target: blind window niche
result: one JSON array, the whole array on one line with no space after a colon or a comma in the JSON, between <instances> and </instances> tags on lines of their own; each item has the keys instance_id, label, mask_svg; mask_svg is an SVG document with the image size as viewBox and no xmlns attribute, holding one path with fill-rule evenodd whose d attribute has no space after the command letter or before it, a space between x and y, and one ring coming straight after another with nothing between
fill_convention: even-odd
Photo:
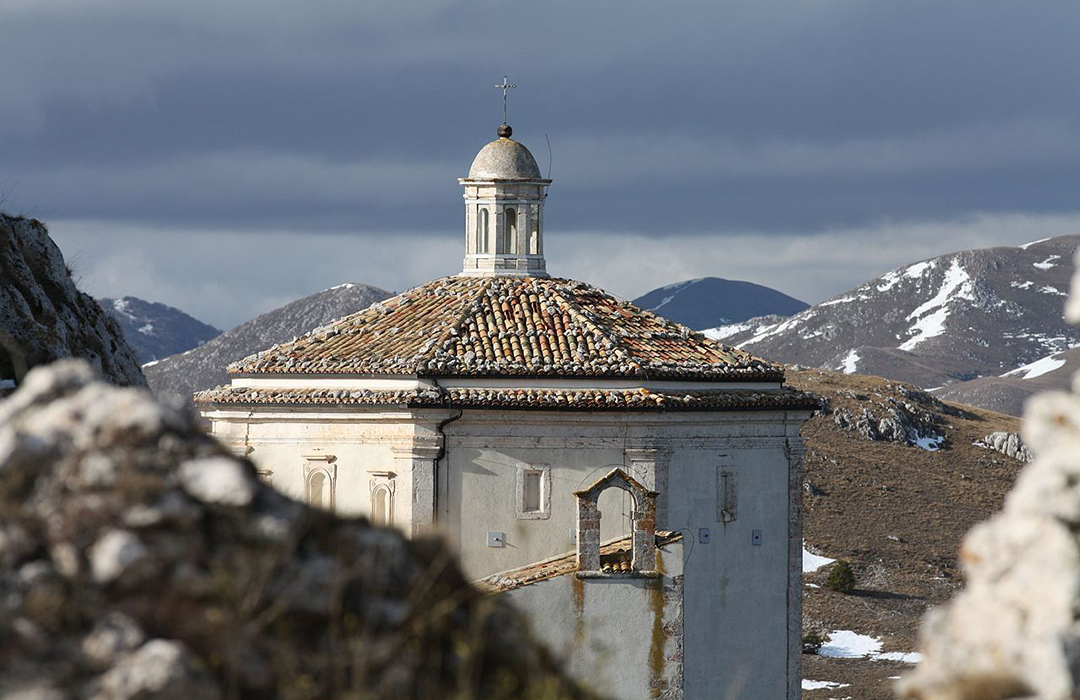
<instances>
[{"instance_id":1,"label":"blind window niche","mask_svg":"<svg viewBox=\"0 0 1080 700\"><path fill-rule=\"evenodd\" d=\"M539 512L541 508L541 472L533 470L527 470L524 474L524 495L523 512Z\"/></svg>"},{"instance_id":2,"label":"blind window niche","mask_svg":"<svg viewBox=\"0 0 1080 700\"><path fill-rule=\"evenodd\" d=\"M551 473L548 465L526 464L520 464L517 469L516 490L516 514L519 519L546 519L550 518L551 486Z\"/></svg>"}]
</instances>

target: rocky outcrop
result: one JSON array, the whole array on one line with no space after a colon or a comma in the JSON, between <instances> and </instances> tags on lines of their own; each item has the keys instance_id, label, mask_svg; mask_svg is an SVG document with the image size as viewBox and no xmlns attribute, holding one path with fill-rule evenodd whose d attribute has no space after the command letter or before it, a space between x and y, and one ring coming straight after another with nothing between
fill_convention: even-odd
<instances>
[{"instance_id":1,"label":"rocky outcrop","mask_svg":"<svg viewBox=\"0 0 1080 700\"><path fill-rule=\"evenodd\" d=\"M890 442L936 450L945 444L946 439L941 430L941 414L956 415L956 410L925 392L903 384L889 384L885 387L888 393L873 396L841 391L840 395L858 402L857 407L839 406L830 408L835 424L842 429L855 432L868 440L876 442Z\"/></svg>"},{"instance_id":2,"label":"rocky outcrop","mask_svg":"<svg viewBox=\"0 0 1080 700\"><path fill-rule=\"evenodd\" d=\"M0 395L22 379L29 368L61 358L78 357L88 361L107 379L120 385L144 385L145 381L136 358L115 321L106 315L91 296L79 291L72 279L61 252L39 221L0 215Z\"/></svg>"},{"instance_id":3,"label":"rocky outcrop","mask_svg":"<svg viewBox=\"0 0 1080 700\"><path fill-rule=\"evenodd\" d=\"M996 451L1023 462L1031 462L1034 456L1024 443L1020 435L1014 433L999 431L988 435L980 441L976 442L975 445Z\"/></svg>"},{"instance_id":4,"label":"rocky outcrop","mask_svg":"<svg viewBox=\"0 0 1080 700\"><path fill-rule=\"evenodd\" d=\"M342 519L295 502L259 482L252 464L235 458L195 427L186 413L157 403L148 392L113 387L93 379L87 364L69 360L31 371L18 391L0 405L0 697L104 700L261 698L590 698L566 679L508 606L482 594L465 580L448 550L436 540L408 540L395 530L375 528L362 519Z\"/></svg>"},{"instance_id":5,"label":"rocky outcrop","mask_svg":"<svg viewBox=\"0 0 1080 700\"><path fill-rule=\"evenodd\" d=\"M916 671L899 684L902 697L926 700L999 700L1023 697L1057 700L1080 697L1080 626L1076 623L1080 604L1080 393L1075 388L1071 393L1055 392L1034 397L1028 404L1022 436L1037 456L1022 472L1000 513L971 530L960 549L968 587L947 606L926 616L921 645L925 658ZM1070 321L1080 322L1080 305L1069 305ZM1073 299L1080 295L1080 283L1074 280Z\"/></svg>"}]
</instances>

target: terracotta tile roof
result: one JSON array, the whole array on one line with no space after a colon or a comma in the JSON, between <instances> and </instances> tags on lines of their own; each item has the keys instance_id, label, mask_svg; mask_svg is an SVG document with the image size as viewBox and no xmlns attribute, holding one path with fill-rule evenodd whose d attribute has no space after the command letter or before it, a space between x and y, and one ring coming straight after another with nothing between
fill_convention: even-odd
<instances>
[{"instance_id":1,"label":"terracotta tile roof","mask_svg":"<svg viewBox=\"0 0 1080 700\"><path fill-rule=\"evenodd\" d=\"M333 374L516 377L646 377L654 379L692 379L722 381L783 381L783 369L618 299L584 283L558 278L450 277L432 281L295 339L238 361L229 367L230 374Z\"/></svg>"},{"instance_id":2,"label":"terracotta tile roof","mask_svg":"<svg viewBox=\"0 0 1080 700\"><path fill-rule=\"evenodd\" d=\"M576 571L576 552L570 552L556 557L524 566L513 570L492 575L473 583L481 589L493 593L511 590ZM601 566L603 572L612 573L628 571L631 554L631 542L630 535L622 538L604 543L601 547ZM682 534L678 532L656 531L656 543L659 548L682 539ZM623 569L622 564L625 560L627 569Z\"/></svg>"},{"instance_id":3,"label":"terracotta tile roof","mask_svg":"<svg viewBox=\"0 0 1080 700\"><path fill-rule=\"evenodd\" d=\"M725 410L815 410L821 401L810 394L786 388L774 391L723 390L684 392L662 392L639 389L614 390L596 389L487 389L465 388L416 390L302 389L243 388L224 386L195 394L195 402L205 407L212 405L255 405L278 406L312 405L329 406L394 406L408 408L432 407L505 409L568 410L720 411Z\"/></svg>"}]
</instances>

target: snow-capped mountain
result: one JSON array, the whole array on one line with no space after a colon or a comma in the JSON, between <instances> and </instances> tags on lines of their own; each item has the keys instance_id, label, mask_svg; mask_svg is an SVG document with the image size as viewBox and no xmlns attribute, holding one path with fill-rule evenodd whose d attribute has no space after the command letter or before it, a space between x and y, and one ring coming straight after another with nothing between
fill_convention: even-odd
<instances>
[{"instance_id":1,"label":"snow-capped mountain","mask_svg":"<svg viewBox=\"0 0 1080 700\"><path fill-rule=\"evenodd\" d=\"M144 366L143 370L151 387L156 394L178 396L187 402L195 391L210 388L227 382L226 368L230 363L278 343L286 341L333 320L363 309L375 302L389 297L392 293L365 284L352 283L340 285L308 296L256 317L221 334L198 347Z\"/></svg>"},{"instance_id":2,"label":"snow-capped mountain","mask_svg":"<svg viewBox=\"0 0 1080 700\"><path fill-rule=\"evenodd\" d=\"M104 310L118 322L128 342L136 351L140 363L143 364L185 351L198 346L218 335L221 331L192 317L179 309L156 302L149 302L130 295L117 299L102 298L98 302Z\"/></svg>"},{"instance_id":3,"label":"snow-capped mountain","mask_svg":"<svg viewBox=\"0 0 1080 700\"><path fill-rule=\"evenodd\" d=\"M714 277L707 277L680 282L653 290L632 301L635 305L654 312L671 320L698 330L741 321L770 314L788 316L808 308L808 304L771 288L749 282L730 280Z\"/></svg>"},{"instance_id":4,"label":"snow-capped mountain","mask_svg":"<svg viewBox=\"0 0 1080 700\"><path fill-rule=\"evenodd\" d=\"M1064 322L1063 310L1080 235L1046 239L1015 248L1002 247L958 252L905 266L788 318L760 318L706 330L708 336L776 361L884 376L932 389L987 376L996 376L1080 345L1080 331Z\"/></svg>"}]
</instances>

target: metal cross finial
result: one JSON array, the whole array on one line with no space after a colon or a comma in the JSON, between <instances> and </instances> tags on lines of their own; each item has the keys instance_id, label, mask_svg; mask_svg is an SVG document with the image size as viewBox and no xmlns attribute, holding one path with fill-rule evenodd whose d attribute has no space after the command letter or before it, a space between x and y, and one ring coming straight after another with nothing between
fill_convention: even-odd
<instances>
[{"instance_id":1,"label":"metal cross finial","mask_svg":"<svg viewBox=\"0 0 1080 700\"><path fill-rule=\"evenodd\" d=\"M504 112L503 124L507 124L507 111L508 89L515 89L517 84L509 84L508 77L504 75L503 83L494 85L495 88L503 90Z\"/></svg>"}]
</instances>

